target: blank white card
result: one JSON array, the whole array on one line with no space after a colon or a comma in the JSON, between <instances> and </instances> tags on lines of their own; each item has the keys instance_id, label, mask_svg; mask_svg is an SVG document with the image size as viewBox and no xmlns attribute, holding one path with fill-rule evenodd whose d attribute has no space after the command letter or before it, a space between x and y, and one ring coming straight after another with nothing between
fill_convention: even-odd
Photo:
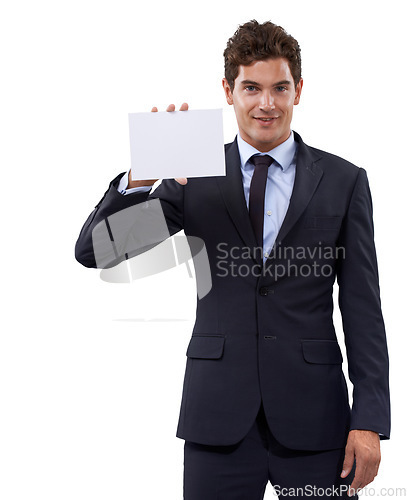
<instances>
[{"instance_id":1,"label":"blank white card","mask_svg":"<svg viewBox=\"0 0 407 500\"><path fill-rule=\"evenodd\" d=\"M132 178L142 180L181 177L225 176L225 166L222 109L210 109L167 112L159 112L129 113L129 120L131 163Z\"/></svg>"}]
</instances>

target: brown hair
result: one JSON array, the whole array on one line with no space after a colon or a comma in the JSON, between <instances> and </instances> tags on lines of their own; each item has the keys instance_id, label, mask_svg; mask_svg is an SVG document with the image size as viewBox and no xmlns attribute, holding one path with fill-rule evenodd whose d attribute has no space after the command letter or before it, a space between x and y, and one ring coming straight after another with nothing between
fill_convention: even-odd
<instances>
[{"instance_id":1,"label":"brown hair","mask_svg":"<svg viewBox=\"0 0 407 500\"><path fill-rule=\"evenodd\" d=\"M238 75L240 65L248 65L255 61L265 60L272 58L283 58L287 59L294 82L296 87L301 78L301 57L300 48L298 42L281 27L276 25L269 21L259 24L255 19L239 26L234 35L228 40L224 55L225 78L233 92L235 79Z\"/></svg>"}]
</instances>

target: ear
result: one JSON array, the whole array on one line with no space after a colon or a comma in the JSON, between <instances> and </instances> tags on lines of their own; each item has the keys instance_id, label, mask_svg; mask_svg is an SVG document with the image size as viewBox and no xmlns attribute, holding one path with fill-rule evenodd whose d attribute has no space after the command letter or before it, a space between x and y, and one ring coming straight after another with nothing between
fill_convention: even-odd
<instances>
[{"instance_id":1,"label":"ear","mask_svg":"<svg viewBox=\"0 0 407 500\"><path fill-rule=\"evenodd\" d=\"M303 83L303 79L301 78L295 89L295 94L294 105L298 105L300 101L301 92L302 92Z\"/></svg>"},{"instance_id":2,"label":"ear","mask_svg":"<svg viewBox=\"0 0 407 500\"><path fill-rule=\"evenodd\" d=\"M228 104L231 105L233 104L233 92L230 87L229 83L227 82L226 78L222 78L222 83L224 90L226 98Z\"/></svg>"}]
</instances>

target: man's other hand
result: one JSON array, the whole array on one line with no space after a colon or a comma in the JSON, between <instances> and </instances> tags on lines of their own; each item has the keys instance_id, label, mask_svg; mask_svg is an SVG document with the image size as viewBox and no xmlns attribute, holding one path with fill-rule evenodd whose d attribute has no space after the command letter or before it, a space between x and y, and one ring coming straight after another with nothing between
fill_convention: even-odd
<instances>
[{"instance_id":1,"label":"man's other hand","mask_svg":"<svg viewBox=\"0 0 407 500\"><path fill-rule=\"evenodd\" d=\"M127 189L144 186L150 186L154 184L158 179L143 180L132 180L131 175L131 169L128 175L128 184ZM175 179L180 185L184 185L188 182L186 178L177 178ZM165 111L171 112L175 111L175 104L170 104ZM187 111L189 107L187 103L183 103L180 108L180 111ZM154 107L150 110L153 112L158 112L157 107Z\"/></svg>"},{"instance_id":2,"label":"man's other hand","mask_svg":"<svg viewBox=\"0 0 407 500\"><path fill-rule=\"evenodd\" d=\"M342 478L346 477L352 469L355 459L356 461L356 467L355 476L352 483L349 488L348 496L353 496L358 490L363 488L374 480L377 475L381 458L380 449L380 439L377 432L366 430L351 430L349 433L345 453L343 468L341 475Z\"/></svg>"}]
</instances>

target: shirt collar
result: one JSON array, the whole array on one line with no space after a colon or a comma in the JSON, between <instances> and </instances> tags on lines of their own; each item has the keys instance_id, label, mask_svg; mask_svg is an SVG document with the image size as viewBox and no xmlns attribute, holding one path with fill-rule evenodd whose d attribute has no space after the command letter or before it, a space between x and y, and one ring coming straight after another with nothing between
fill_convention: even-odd
<instances>
[{"instance_id":1,"label":"shirt collar","mask_svg":"<svg viewBox=\"0 0 407 500\"><path fill-rule=\"evenodd\" d=\"M273 149L265 153L260 152L241 138L240 133L237 134L237 141L241 162L241 169L253 168L253 165L247 163L251 156L255 154L269 154L279 165L284 173L292 163L296 150L296 145L293 132L291 131L289 138L285 141Z\"/></svg>"}]
</instances>

